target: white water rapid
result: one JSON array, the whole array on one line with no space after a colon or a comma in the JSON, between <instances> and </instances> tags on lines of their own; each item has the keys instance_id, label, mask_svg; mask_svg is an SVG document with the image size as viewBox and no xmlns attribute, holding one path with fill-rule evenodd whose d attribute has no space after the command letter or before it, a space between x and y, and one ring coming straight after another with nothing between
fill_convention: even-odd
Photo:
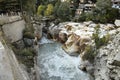
<instances>
[{"instance_id":1,"label":"white water rapid","mask_svg":"<svg viewBox=\"0 0 120 80\"><path fill-rule=\"evenodd\" d=\"M43 37L40 42L39 52L38 54L37 63L39 67L39 70L40 80L90 80L89 77L89 75L81 71L78 67L80 63L80 57L70 56L68 54L67 55L63 49L62 51L61 44L59 43L57 43L49 40L44 37Z\"/></svg>"}]
</instances>

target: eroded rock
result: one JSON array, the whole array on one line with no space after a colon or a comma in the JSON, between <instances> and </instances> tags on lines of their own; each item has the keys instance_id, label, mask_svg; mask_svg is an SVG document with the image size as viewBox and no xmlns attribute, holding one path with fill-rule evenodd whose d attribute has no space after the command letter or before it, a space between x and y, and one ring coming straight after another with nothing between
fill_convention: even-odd
<instances>
[{"instance_id":1,"label":"eroded rock","mask_svg":"<svg viewBox=\"0 0 120 80\"><path fill-rule=\"evenodd\" d=\"M116 26L120 26L120 20L115 20L115 22L114 22Z\"/></svg>"}]
</instances>

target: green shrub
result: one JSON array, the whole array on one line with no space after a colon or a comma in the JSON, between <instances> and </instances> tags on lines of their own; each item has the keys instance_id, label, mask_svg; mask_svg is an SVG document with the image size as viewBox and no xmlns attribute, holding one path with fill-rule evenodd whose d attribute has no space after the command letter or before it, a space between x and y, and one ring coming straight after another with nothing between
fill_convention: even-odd
<instances>
[{"instance_id":1,"label":"green shrub","mask_svg":"<svg viewBox=\"0 0 120 80\"><path fill-rule=\"evenodd\" d=\"M80 21L85 21L86 19L86 15L87 14L83 13L79 16L79 17L78 21L82 22Z\"/></svg>"},{"instance_id":2,"label":"green shrub","mask_svg":"<svg viewBox=\"0 0 120 80\"><path fill-rule=\"evenodd\" d=\"M110 35L108 34L104 36L101 38L99 36L99 26L100 25L96 26L95 30L96 30L94 34L93 33L93 38L95 42L96 48L98 49L102 46L107 44L110 38Z\"/></svg>"},{"instance_id":3,"label":"green shrub","mask_svg":"<svg viewBox=\"0 0 120 80\"><path fill-rule=\"evenodd\" d=\"M33 56L33 53L31 49L26 49L26 48L22 50L18 53L22 56Z\"/></svg>"},{"instance_id":4,"label":"green shrub","mask_svg":"<svg viewBox=\"0 0 120 80\"><path fill-rule=\"evenodd\" d=\"M38 15L44 16L42 15L44 15L44 11L46 7L45 5L41 5L38 7L37 14Z\"/></svg>"},{"instance_id":5,"label":"green shrub","mask_svg":"<svg viewBox=\"0 0 120 80\"><path fill-rule=\"evenodd\" d=\"M86 60L93 61L96 54L95 55L95 51L92 46L88 45L85 47L85 52L83 56L82 57L83 60Z\"/></svg>"},{"instance_id":6,"label":"green shrub","mask_svg":"<svg viewBox=\"0 0 120 80\"><path fill-rule=\"evenodd\" d=\"M34 34L30 32L25 32L23 35L24 38L34 39Z\"/></svg>"},{"instance_id":7,"label":"green shrub","mask_svg":"<svg viewBox=\"0 0 120 80\"><path fill-rule=\"evenodd\" d=\"M47 7L47 8L44 12L45 17L46 16L49 16L53 14L54 6L52 4L48 4Z\"/></svg>"}]
</instances>

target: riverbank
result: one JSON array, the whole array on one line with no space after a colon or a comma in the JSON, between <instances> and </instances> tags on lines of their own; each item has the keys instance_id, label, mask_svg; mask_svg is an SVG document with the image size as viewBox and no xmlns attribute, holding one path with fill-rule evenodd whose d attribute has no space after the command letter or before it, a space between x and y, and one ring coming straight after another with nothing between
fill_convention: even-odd
<instances>
[{"instance_id":1,"label":"riverbank","mask_svg":"<svg viewBox=\"0 0 120 80\"><path fill-rule=\"evenodd\" d=\"M96 61L96 57L102 53L97 51L99 51L99 49L100 49L104 46L108 45L115 37L120 31L120 30L119 26L118 26L114 24L96 24L91 21L88 22L78 23L70 22L66 22L58 24L60 25L56 25L52 24L48 29L49 36L50 35L51 35L53 40L56 40L62 43L63 44L62 48L70 55L74 55L75 53L79 53L81 56L83 62L79 67L80 69L89 73L89 74L93 74L92 76L95 76L95 80L99 78L96 78L96 75L97 73L94 74L95 69L96 71L96 64L95 66ZM102 57L101 60L103 59Z\"/></svg>"},{"instance_id":2,"label":"riverbank","mask_svg":"<svg viewBox=\"0 0 120 80\"><path fill-rule=\"evenodd\" d=\"M38 53L37 62L39 68L38 71L40 76L40 80L51 80L49 79L54 80L90 80L90 78L89 74L86 73L80 70L79 69L78 67L81 60L80 59L79 55L73 56L68 55L62 48L62 46L61 48L62 44L58 42L55 42L46 38L43 36L40 41L39 44L40 44Z\"/></svg>"}]
</instances>

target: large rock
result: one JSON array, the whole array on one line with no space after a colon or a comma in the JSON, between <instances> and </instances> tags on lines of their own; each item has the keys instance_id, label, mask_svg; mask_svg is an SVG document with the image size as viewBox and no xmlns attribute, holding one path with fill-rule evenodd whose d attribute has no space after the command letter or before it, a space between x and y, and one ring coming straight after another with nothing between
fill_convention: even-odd
<instances>
[{"instance_id":1,"label":"large rock","mask_svg":"<svg viewBox=\"0 0 120 80\"><path fill-rule=\"evenodd\" d=\"M23 20L15 22L7 24L6 24L2 26L3 30L4 33L7 39L11 42L15 42L22 39L23 37L23 31L25 28L25 21Z\"/></svg>"},{"instance_id":2,"label":"large rock","mask_svg":"<svg viewBox=\"0 0 120 80\"><path fill-rule=\"evenodd\" d=\"M115 20L115 22L114 22L116 26L120 26L120 20Z\"/></svg>"},{"instance_id":3,"label":"large rock","mask_svg":"<svg viewBox=\"0 0 120 80\"><path fill-rule=\"evenodd\" d=\"M65 43L67 40L67 34L63 33L59 33L59 40L61 43Z\"/></svg>"},{"instance_id":4,"label":"large rock","mask_svg":"<svg viewBox=\"0 0 120 80\"><path fill-rule=\"evenodd\" d=\"M82 61L79 67L79 69L81 69L83 71L87 72L91 75L93 76L94 70L94 68L92 64L88 61Z\"/></svg>"},{"instance_id":5,"label":"large rock","mask_svg":"<svg viewBox=\"0 0 120 80\"><path fill-rule=\"evenodd\" d=\"M9 23L18 21L22 19L22 17L18 16L3 16L1 17L0 18L0 25L8 24Z\"/></svg>"},{"instance_id":6,"label":"large rock","mask_svg":"<svg viewBox=\"0 0 120 80\"><path fill-rule=\"evenodd\" d=\"M68 38L63 47L64 50L69 54L70 54L70 55L75 53L79 51L79 36L75 35L76 34L71 34Z\"/></svg>"},{"instance_id":7,"label":"large rock","mask_svg":"<svg viewBox=\"0 0 120 80\"><path fill-rule=\"evenodd\" d=\"M119 66L120 66L120 53L118 52L115 57L113 63L114 65Z\"/></svg>"},{"instance_id":8,"label":"large rock","mask_svg":"<svg viewBox=\"0 0 120 80\"><path fill-rule=\"evenodd\" d=\"M25 46L29 47L33 46L34 40L33 39L25 38L23 39Z\"/></svg>"},{"instance_id":9,"label":"large rock","mask_svg":"<svg viewBox=\"0 0 120 80\"><path fill-rule=\"evenodd\" d=\"M0 80L30 80L27 73L25 72L27 71L20 67L20 66L12 50L11 50L6 46L4 47L0 41Z\"/></svg>"},{"instance_id":10,"label":"large rock","mask_svg":"<svg viewBox=\"0 0 120 80\"><path fill-rule=\"evenodd\" d=\"M36 39L41 39L42 35L42 31L43 25L41 24L42 25L38 24L33 24L33 26L35 30L35 32L34 32L36 37L38 38Z\"/></svg>"},{"instance_id":11,"label":"large rock","mask_svg":"<svg viewBox=\"0 0 120 80\"><path fill-rule=\"evenodd\" d=\"M95 59L95 64L94 62L95 66L94 64L95 69L94 73L95 77L95 80L103 80L101 79L108 80L119 80L120 78L120 56L119 58L120 54L120 33L116 34L118 35L114 35L114 39L106 46L101 47L98 51L98 54Z\"/></svg>"}]
</instances>

